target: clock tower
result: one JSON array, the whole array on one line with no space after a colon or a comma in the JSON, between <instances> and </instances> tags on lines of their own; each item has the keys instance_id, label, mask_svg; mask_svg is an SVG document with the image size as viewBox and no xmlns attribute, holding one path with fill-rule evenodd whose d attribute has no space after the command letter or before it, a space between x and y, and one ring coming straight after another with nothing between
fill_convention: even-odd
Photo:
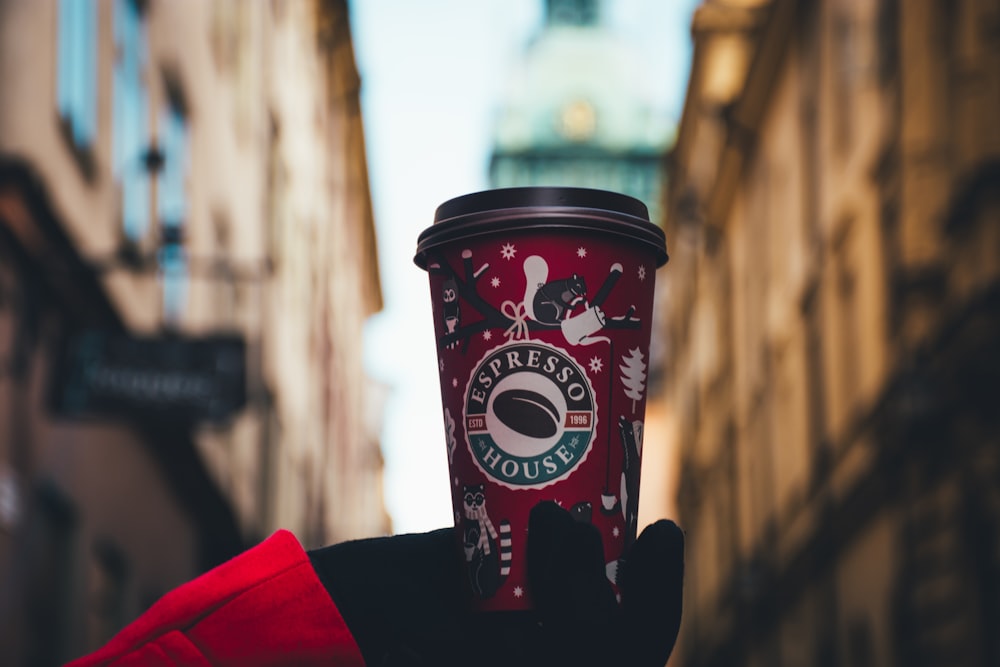
<instances>
[{"instance_id":1,"label":"clock tower","mask_svg":"<svg viewBox=\"0 0 1000 667\"><path fill-rule=\"evenodd\" d=\"M673 139L673 126L651 102L653 81L639 52L605 23L600 0L546 0L543 25L515 66L508 81L495 124L489 174L491 187L554 185L601 188L621 192L642 200L648 207L653 221L660 224L659 201L664 179L663 158Z\"/></svg>"}]
</instances>

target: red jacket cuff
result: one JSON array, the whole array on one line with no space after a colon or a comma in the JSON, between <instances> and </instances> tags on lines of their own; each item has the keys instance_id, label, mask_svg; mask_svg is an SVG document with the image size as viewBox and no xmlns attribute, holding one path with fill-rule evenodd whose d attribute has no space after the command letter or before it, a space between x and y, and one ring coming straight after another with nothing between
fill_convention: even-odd
<instances>
[{"instance_id":1,"label":"red jacket cuff","mask_svg":"<svg viewBox=\"0 0 1000 667\"><path fill-rule=\"evenodd\" d=\"M312 567L305 551L289 531L278 531L264 542L197 578L171 591L99 650L72 663L70 667L86 667L99 665L160 664L258 666L287 664L308 665L334 665L338 667L364 667L364 660L346 624Z\"/></svg>"}]
</instances>

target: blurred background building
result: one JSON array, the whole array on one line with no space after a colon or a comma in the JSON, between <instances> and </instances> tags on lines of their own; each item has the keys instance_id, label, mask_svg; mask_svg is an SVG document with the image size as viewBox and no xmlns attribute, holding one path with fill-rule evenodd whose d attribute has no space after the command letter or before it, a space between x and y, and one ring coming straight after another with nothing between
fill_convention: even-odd
<instances>
[{"instance_id":1,"label":"blurred background building","mask_svg":"<svg viewBox=\"0 0 1000 667\"><path fill-rule=\"evenodd\" d=\"M667 399L673 406L682 459L678 514L688 538L684 628L676 665L898 665L983 666L1000 664L1000 462L996 386L1000 373L1000 6L993 0L767 1L706 0L693 18L695 49L687 100L672 157L665 209L672 258L664 276L668 291Z\"/></svg>"},{"instance_id":2,"label":"blurred background building","mask_svg":"<svg viewBox=\"0 0 1000 667\"><path fill-rule=\"evenodd\" d=\"M653 220L659 221L664 154L672 139L673 128L667 117L651 103L650 94L653 72L647 67L641 51L607 24L602 0L545 0L543 22L538 34L529 42L520 62L514 64L498 113L489 168L490 186L567 185L608 189L631 195L647 204Z\"/></svg>"},{"instance_id":3,"label":"blurred background building","mask_svg":"<svg viewBox=\"0 0 1000 667\"><path fill-rule=\"evenodd\" d=\"M97 647L162 594L280 528L292 529L307 548L348 538L388 533L391 527L382 502L378 386L366 380L361 364L362 324L382 305L355 60L344 0L255 2L176 0L0 0L0 661L5 665L54 665Z\"/></svg>"}]
</instances>

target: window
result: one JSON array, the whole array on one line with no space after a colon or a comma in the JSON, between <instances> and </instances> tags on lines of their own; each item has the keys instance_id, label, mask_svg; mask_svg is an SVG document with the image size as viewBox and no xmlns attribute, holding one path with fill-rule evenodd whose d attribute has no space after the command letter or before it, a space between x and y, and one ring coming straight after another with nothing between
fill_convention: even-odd
<instances>
[{"instance_id":1,"label":"window","mask_svg":"<svg viewBox=\"0 0 1000 667\"><path fill-rule=\"evenodd\" d=\"M150 223L150 202L149 171L145 158L149 146L148 95L145 79L147 40L144 19L136 0L115 0L114 31L116 54L113 76L113 174L120 184L121 196L122 223L126 237L136 243L148 231Z\"/></svg>"},{"instance_id":2,"label":"window","mask_svg":"<svg viewBox=\"0 0 1000 667\"><path fill-rule=\"evenodd\" d=\"M162 292L163 322L169 326L176 326L180 321L186 301L188 280L187 279L187 260L183 246L179 243L169 243L163 245L159 252L159 261Z\"/></svg>"},{"instance_id":3,"label":"window","mask_svg":"<svg viewBox=\"0 0 1000 667\"><path fill-rule=\"evenodd\" d=\"M160 254L160 263L163 291L163 314L166 324L176 324L183 313L186 301L188 280L187 261L183 246L184 228L187 215L187 203L186 182L189 165L188 124L179 104L171 103L161 112L159 127L159 142L164 162L159 174L157 193L157 214L162 233L162 246Z\"/></svg>"},{"instance_id":4,"label":"window","mask_svg":"<svg viewBox=\"0 0 1000 667\"><path fill-rule=\"evenodd\" d=\"M840 15L833 20L834 71L833 76L834 114L834 147L841 155L845 154L853 138L855 104L854 95L861 71L859 60L859 30L854 18L848 15Z\"/></svg>"},{"instance_id":5,"label":"window","mask_svg":"<svg viewBox=\"0 0 1000 667\"><path fill-rule=\"evenodd\" d=\"M176 104L168 104L161 114L159 128L159 146L164 158L164 163L159 175L157 198L157 212L160 223L166 228L182 228L187 215L186 179L188 171L189 154L187 121L183 113Z\"/></svg>"},{"instance_id":6,"label":"window","mask_svg":"<svg viewBox=\"0 0 1000 667\"><path fill-rule=\"evenodd\" d=\"M59 116L64 122L74 145L80 148L89 148L94 141L96 130L97 98L97 3L93 0L60 0L58 6L57 100Z\"/></svg>"}]
</instances>

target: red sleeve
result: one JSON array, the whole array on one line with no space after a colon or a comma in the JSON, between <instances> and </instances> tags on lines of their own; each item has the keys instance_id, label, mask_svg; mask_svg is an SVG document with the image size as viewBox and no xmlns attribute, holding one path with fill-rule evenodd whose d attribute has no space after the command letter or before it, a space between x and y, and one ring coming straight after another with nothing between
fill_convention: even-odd
<instances>
[{"instance_id":1,"label":"red sleeve","mask_svg":"<svg viewBox=\"0 0 1000 667\"><path fill-rule=\"evenodd\" d=\"M95 653L80 658L67 667L147 665L230 666L248 667L283 664L364 667L364 660L342 617L315 573L305 552L291 532L279 531L257 546L167 594Z\"/></svg>"}]
</instances>

